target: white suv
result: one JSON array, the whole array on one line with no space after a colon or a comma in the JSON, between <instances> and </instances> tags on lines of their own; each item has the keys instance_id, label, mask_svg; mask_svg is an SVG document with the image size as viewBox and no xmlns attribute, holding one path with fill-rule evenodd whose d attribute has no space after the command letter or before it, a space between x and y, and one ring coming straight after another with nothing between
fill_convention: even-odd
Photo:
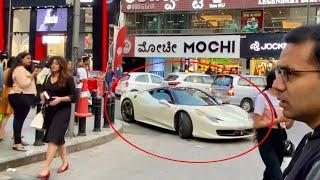
<instances>
[{"instance_id":1,"label":"white suv","mask_svg":"<svg viewBox=\"0 0 320 180\"><path fill-rule=\"evenodd\" d=\"M237 75L216 75L212 84L211 89L211 93L213 97L216 97L220 99L224 103L228 103L239 106L248 112L252 111L254 107L254 102L256 97L259 93L259 91L247 81L239 76ZM261 90L263 90L266 85L266 78L262 76L245 75L243 77L250 81L255 85Z\"/></svg>"},{"instance_id":2,"label":"white suv","mask_svg":"<svg viewBox=\"0 0 320 180\"><path fill-rule=\"evenodd\" d=\"M210 75L198 73L171 73L165 78L164 83L166 86L173 87L183 87L196 88L208 93L210 93L210 88L213 81L213 79Z\"/></svg>"},{"instance_id":3,"label":"white suv","mask_svg":"<svg viewBox=\"0 0 320 180\"><path fill-rule=\"evenodd\" d=\"M155 88L161 87L163 84L163 79L162 77L155 74L149 73L137 72L133 72L131 73L130 73L121 79L115 90L115 94L117 95L121 95L127 92L134 91L142 91L150 89Z\"/></svg>"}]
</instances>

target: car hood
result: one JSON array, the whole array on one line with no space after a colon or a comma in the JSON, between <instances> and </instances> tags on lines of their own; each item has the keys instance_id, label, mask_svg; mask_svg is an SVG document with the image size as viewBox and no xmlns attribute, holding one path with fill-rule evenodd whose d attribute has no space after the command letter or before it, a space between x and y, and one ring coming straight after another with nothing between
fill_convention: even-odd
<instances>
[{"instance_id":1,"label":"car hood","mask_svg":"<svg viewBox=\"0 0 320 180\"><path fill-rule=\"evenodd\" d=\"M248 113L239 107L238 106L230 105L224 105L220 106L210 106L194 107L195 112L198 109L202 111L211 117L214 117L222 120L225 122L232 122L247 121L251 120L249 117Z\"/></svg>"}]
</instances>

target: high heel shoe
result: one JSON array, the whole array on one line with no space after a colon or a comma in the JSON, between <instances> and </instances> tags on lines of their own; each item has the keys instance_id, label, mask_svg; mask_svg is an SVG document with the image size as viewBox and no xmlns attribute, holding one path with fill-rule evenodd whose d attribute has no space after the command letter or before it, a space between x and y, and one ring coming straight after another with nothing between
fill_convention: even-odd
<instances>
[{"instance_id":1,"label":"high heel shoe","mask_svg":"<svg viewBox=\"0 0 320 180\"><path fill-rule=\"evenodd\" d=\"M42 179L48 179L50 176L50 171L45 175L39 175L38 173L37 178Z\"/></svg>"},{"instance_id":2,"label":"high heel shoe","mask_svg":"<svg viewBox=\"0 0 320 180\"><path fill-rule=\"evenodd\" d=\"M68 163L67 165L64 169L60 168L57 170L57 173L62 173L66 171L67 169L68 171L68 165L69 167Z\"/></svg>"}]
</instances>

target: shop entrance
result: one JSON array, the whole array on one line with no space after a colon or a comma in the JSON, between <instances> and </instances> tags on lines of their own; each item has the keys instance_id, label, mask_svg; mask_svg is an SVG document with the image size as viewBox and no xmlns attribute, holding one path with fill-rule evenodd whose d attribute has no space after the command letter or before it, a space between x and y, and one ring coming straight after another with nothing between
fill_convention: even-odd
<instances>
[{"instance_id":1,"label":"shop entrance","mask_svg":"<svg viewBox=\"0 0 320 180\"><path fill-rule=\"evenodd\" d=\"M57 36L45 36L49 41L47 43L47 56L60 56L65 57L66 55L66 40L67 36L61 35Z\"/></svg>"},{"instance_id":2,"label":"shop entrance","mask_svg":"<svg viewBox=\"0 0 320 180\"><path fill-rule=\"evenodd\" d=\"M35 55L35 59L40 60L46 59L51 56L59 56L66 57L66 48L67 36L64 34L40 34L40 33L36 35L36 48L35 46L36 51Z\"/></svg>"}]
</instances>

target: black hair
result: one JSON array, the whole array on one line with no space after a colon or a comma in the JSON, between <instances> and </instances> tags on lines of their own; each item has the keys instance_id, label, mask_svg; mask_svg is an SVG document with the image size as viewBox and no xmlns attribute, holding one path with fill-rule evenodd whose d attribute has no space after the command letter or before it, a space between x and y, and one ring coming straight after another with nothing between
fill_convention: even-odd
<instances>
[{"instance_id":1,"label":"black hair","mask_svg":"<svg viewBox=\"0 0 320 180\"><path fill-rule=\"evenodd\" d=\"M0 52L0 59L1 61L5 59L8 59L8 53L6 52Z\"/></svg>"},{"instance_id":2,"label":"black hair","mask_svg":"<svg viewBox=\"0 0 320 180\"><path fill-rule=\"evenodd\" d=\"M89 61L89 57L87 56L83 56L85 57L82 57L83 62Z\"/></svg>"},{"instance_id":3,"label":"black hair","mask_svg":"<svg viewBox=\"0 0 320 180\"><path fill-rule=\"evenodd\" d=\"M14 59L13 63L9 72L8 80L7 81L7 85L10 87L14 86L13 85L13 80L12 76L13 72L16 68L17 67L21 65L22 65L22 60L27 56L31 54L27 52L23 52L19 54L18 54L16 58ZM32 65L29 66L24 68L26 68L26 70L28 70L31 74L32 72Z\"/></svg>"},{"instance_id":4,"label":"black hair","mask_svg":"<svg viewBox=\"0 0 320 180\"><path fill-rule=\"evenodd\" d=\"M285 35L284 40L286 43L297 44L301 44L310 41L315 43L313 51L313 53L310 58L311 58L313 62L315 62L319 67L320 65L320 25L318 24L316 25L302 26L294 29L290 31Z\"/></svg>"},{"instance_id":5,"label":"black hair","mask_svg":"<svg viewBox=\"0 0 320 180\"><path fill-rule=\"evenodd\" d=\"M266 77L266 85L264 91L269 90L271 88L272 88L273 83L276 78L275 72L274 68L273 70L269 71Z\"/></svg>"},{"instance_id":6,"label":"black hair","mask_svg":"<svg viewBox=\"0 0 320 180\"><path fill-rule=\"evenodd\" d=\"M15 57L13 56L9 58L7 62L7 68L12 68L15 60Z\"/></svg>"}]
</instances>

